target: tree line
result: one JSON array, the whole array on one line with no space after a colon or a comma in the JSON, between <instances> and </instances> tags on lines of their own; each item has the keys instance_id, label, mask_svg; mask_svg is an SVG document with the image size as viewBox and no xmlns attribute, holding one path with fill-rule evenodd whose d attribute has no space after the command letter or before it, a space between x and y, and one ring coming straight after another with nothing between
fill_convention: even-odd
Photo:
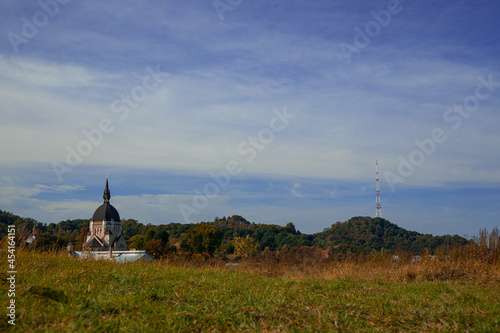
<instances>
[{"instance_id":1,"label":"tree line","mask_svg":"<svg viewBox=\"0 0 500 333\"><path fill-rule=\"evenodd\" d=\"M373 251L403 251L417 254L427 250L431 253L440 247L446 246L450 247L464 245L472 241L456 235L436 236L406 230L382 218L354 217L347 221L335 223L321 232L313 234L303 234L290 222L283 226L250 222L238 214L229 217L215 218L214 221L189 224L173 223L159 225L145 224L133 219L122 220L122 232L130 249L145 250L157 259L176 253L192 253L209 255L249 257L263 252L311 248L320 249L329 253L369 253ZM80 250L88 230L90 220L82 219L61 221L57 223L44 224L30 218L25 218L0 210L0 237L7 236L7 225L15 223L18 234L19 242L34 249L44 251L64 249L70 241L76 249ZM36 237L27 244L34 233Z\"/></svg>"}]
</instances>

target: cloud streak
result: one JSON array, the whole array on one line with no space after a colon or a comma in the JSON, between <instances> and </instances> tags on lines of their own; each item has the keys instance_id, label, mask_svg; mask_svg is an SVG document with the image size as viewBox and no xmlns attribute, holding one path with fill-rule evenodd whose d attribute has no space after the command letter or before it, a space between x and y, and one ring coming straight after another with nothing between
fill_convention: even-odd
<instances>
[{"instance_id":1,"label":"cloud streak","mask_svg":"<svg viewBox=\"0 0 500 333\"><path fill-rule=\"evenodd\" d=\"M2 185L4 209L22 208L8 197L16 194L45 218L81 215L94 199L88 192L107 173L113 172L130 180L119 185L137 192L122 195L124 214L154 221L182 220L172 207L189 200L193 188L203 186L210 178L208 173L223 169L228 161L241 158L237 146L268 125L273 109L286 105L297 118L258 155L206 209L200 219L242 212L269 221L260 210L279 220L301 216L297 226L322 229L319 223L309 227L308 213L323 221L372 212L373 163L378 158L381 171L398 169L400 155L407 157L416 148L414 140L425 140L436 127L443 127L443 113L475 92L478 77L492 74L494 82L499 80L499 41L496 32L499 3L452 3L400 2L404 8L347 64L339 44L353 41L356 26L362 28L375 17L370 13L387 10L389 2L336 1L320 2L290 1L286 2L246 1L220 19L211 2L183 1L163 1L145 6L133 1L69 2L16 53L6 35L21 30L23 17L31 19L41 6L5 0L0 7L0 36L0 97L2 101L0 139L2 177L20 177L18 186ZM495 92L444 142L434 152L395 192L401 194L412 189L427 189L428 195L467 188L481 189L485 193L500 186L499 138L498 134L500 95ZM68 146L74 148L85 138L81 132L96 129L103 118L111 119L115 127L60 184L51 167L54 161L65 163ZM122 112L113 112L112 104L142 85L146 67L159 65L169 76L121 120ZM382 203L386 214L391 214L390 200L394 200L394 216L403 217L404 205L387 194L388 184L382 182ZM486 219L500 216L499 210L479 203L470 209ZM459 199L453 198L440 206L460 209ZM452 216L436 207L434 221ZM140 204L136 212L128 210L134 198ZM459 219L459 229L467 229L468 219ZM50 211L33 207L52 207ZM135 179L145 180L141 187ZM427 195L416 191L415 197Z\"/></svg>"}]
</instances>

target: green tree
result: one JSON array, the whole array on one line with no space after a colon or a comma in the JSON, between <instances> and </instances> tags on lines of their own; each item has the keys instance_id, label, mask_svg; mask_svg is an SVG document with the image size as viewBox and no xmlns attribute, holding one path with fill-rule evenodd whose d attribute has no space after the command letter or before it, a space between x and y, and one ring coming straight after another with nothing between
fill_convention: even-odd
<instances>
[{"instance_id":1,"label":"green tree","mask_svg":"<svg viewBox=\"0 0 500 333\"><path fill-rule=\"evenodd\" d=\"M190 229L186 236L181 243L182 248L190 252L196 253L203 254L213 255L214 253L219 247L222 241L223 233L220 231L213 225L206 223L199 223L195 228Z\"/></svg>"},{"instance_id":2,"label":"green tree","mask_svg":"<svg viewBox=\"0 0 500 333\"><path fill-rule=\"evenodd\" d=\"M289 224L288 222L284 228L285 231L295 235L296 234L297 234L296 228L295 227L293 223L291 222L289 222Z\"/></svg>"},{"instance_id":3,"label":"green tree","mask_svg":"<svg viewBox=\"0 0 500 333\"><path fill-rule=\"evenodd\" d=\"M163 244L168 244L169 240L169 234L167 230L165 225L161 225L156 228L154 237L152 238L161 240Z\"/></svg>"},{"instance_id":4,"label":"green tree","mask_svg":"<svg viewBox=\"0 0 500 333\"><path fill-rule=\"evenodd\" d=\"M143 235L134 235L136 236L132 236L129 241L129 248L134 248L138 250L139 250L143 249L145 242L145 236Z\"/></svg>"},{"instance_id":5,"label":"green tree","mask_svg":"<svg viewBox=\"0 0 500 333\"><path fill-rule=\"evenodd\" d=\"M234 254L246 257L252 256L256 255L258 251L259 245L250 235L245 236L247 237L237 237L233 240L234 250Z\"/></svg>"},{"instance_id":6,"label":"green tree","mask_svg":"<svg viewBox=\"0 0 500 333\"><path fill-rule=\"evenodd\" d=\"M145 250L155 259L160 259L167 255L168 254L170 249L168 245L169 244L164 244L161 239L149 239L144 245L144 250Z\"/></svg>"},{"instance_id":7,"label":"green tree","mask_svg":"<svg viewBox=\"0 0 500 333\"><path fill-rule=\"evenodd\" d=\"M155 239L156 232L154 231L156 230L150 229L145 233L145 237L144 241L147 242L150 240Z\"/></svg>"}]
</instances>

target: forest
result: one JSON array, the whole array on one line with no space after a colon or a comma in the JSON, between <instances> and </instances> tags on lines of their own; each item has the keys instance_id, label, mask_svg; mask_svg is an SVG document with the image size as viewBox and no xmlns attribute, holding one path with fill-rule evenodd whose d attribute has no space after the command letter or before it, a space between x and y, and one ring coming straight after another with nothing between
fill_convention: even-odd
<instances>
[{"instance_id":1,"label":"forest","mask_svg":"<svg viewBox=\"0 0 500 333\"><path fill-rule=\"evenodd\" d=\"M250 257L261 253L298 251L305 253L320 253L324 256L348 254L365 254L377 251L387 251L391 253L403 252L408 254L417 255L426 251L432 253L439 248L450 248L466 244L471 241L457 235L434 236L406 230L382 218L354 217L344 222L337 222L320 232L313 234L302 234L291 221L284 225L262 224L248 221L242 216L234 215L229 217L215 218L214 221L189 224L173 223L159 225L145 224L133 219L122 220L122 231L130 249L146 250L157 259L178 254L197 254L232 258L237 257ZM46 224L37 221L31 218L23 218L12 213L0 210L0 237L6 237L8 225L15 224L19 243L40 251L62 250L71 242L78 251L88 231L89 219L69 220Z\"/></svg>"}]
</instances>

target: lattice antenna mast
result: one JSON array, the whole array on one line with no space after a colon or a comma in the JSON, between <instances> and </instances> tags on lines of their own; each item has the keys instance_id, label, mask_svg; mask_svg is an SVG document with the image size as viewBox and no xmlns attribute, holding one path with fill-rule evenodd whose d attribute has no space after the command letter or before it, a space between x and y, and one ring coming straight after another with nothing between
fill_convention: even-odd
<instances>
[{"instance_id":1,"label":"lattice antenna mast","mask_svg":"<svg viewBox=\"0 0 500 333\"><path fill-rule=\"evenodd\" d=\"M376 213L375 217L382 217L381 208L380 192L379 187L379 181L378 166L378 162L376 159Z\"/></svg>"}]
</instances>

